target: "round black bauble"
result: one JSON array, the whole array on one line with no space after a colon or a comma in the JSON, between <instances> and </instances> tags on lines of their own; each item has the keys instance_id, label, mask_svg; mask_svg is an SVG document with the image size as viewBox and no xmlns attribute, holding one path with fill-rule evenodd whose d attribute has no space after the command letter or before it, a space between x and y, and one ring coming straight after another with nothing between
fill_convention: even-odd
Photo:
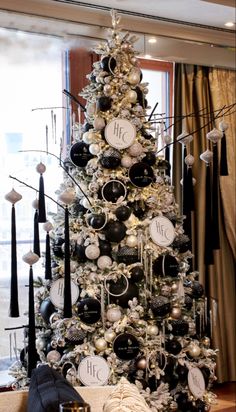
<instances>
[{"instance_id":1,"label":"round black bauble","mask_svg":"<svg viewBox=\"0 0 236 412\"><path fill-rule=\"evenodd\" d=\"M197 299L203 296L204 292L204 289L202 285L197 281L193 281L191 287L191 296L196 299Z\"/></svg>"},{"instance_id":2,"label":"round black bauble","mask_svg":"<svg viewBox=\"0 0 236 412\"><path fill-rule=\"evenodd\" d=\"M52 248L52 249L54 256L59 257L57 258L62 258L64 255L62 248L63 243L64 245L65 240L62 238L56 238L56 239Z\"/></svg>"},{"instance_id":3,"label":"round black bauble","mask_svg":"<svg viewBox=\"0 0 236 412\"><path fill-rule=\"evenodd\" d=\"M183 412L188 412L192 411L192 404L188 399L188 395L185 393L178 393L176 401L178 405L178 410L182 411Z\"/></svg>"},{"instance_id":4,"label":"round black bauble","mask_svg":"<svg viewBox=\"0 0 236 412\"><path fill-rule=\"evenodd\" d=\"M88 218L88 223L93 229L98 230L104 227L104 226L106 222L106 215L103 213L98 214L92 213Z\"/></svg>"},{"instance_id":5,"label":"round black bauble","mask_svg":"<svg viewBox=\"0 0 236 412\"><path fill-rule=\"evenodd\" d=\"M162 255L160 256L154 260L153 265L153 271L154 275L159 276L169 277L173 277L173 278L177 276L179 271L179 264L177 260L174 256L168 255Z\"/></svg>"},{"instance_id":6,"label":"round black bauble","mask_svg":"<svg viewBox=\"0 0 236 412\"><path fill-rule=\"evenodd\" d=\"M81 167L85 167L87 164L89 160L93 158L93 156L89 151L89 145L83 142L78 142L74 144L73 144L70 150L70 156L71 160L75 166Z\"/></svg>"},{"instance_id":7,"label":"round black bauble","mask_svg":"<svg viewBox=\"0 0 236 412\"><path fill-rule=\"evenodd\" d=\"M132 184L137 187L146 187L150 185L153 181L154 180L154 176L153 169L147 164L143 162L138 162L131 166L129 170L129 178Z\"/></svg>"},{"instance_id":8,"label":"round black bauble","mask_svg":"<svg viewBox=\"0 0 236 412\"><path fill-rule=\"evenodd\" d=\"M113 349L118 358L122 360L132 360L136 358L139 353L139 343L136 337L133 335L129 333L123 333L119 335L118 335L114 341L113 345Z\"/></svg>"},{"instance_id":9,"label":"round black bauble","mask_svg":"<svg viewBox=\"0 0 236 412\"><path fill-rule=\"evenodd\" d=\"M124 238L126 234L126 226L121 222L113 220L111 220L106 224L105 229L105 237L107 241L113 242L117 242L117 243L124 239Z\"/></svg>"},{"instance_id":10,"label":"round black bauble","mask_svg":"<svg viewBox=\"0 0 236 412\"><path fill-rule=\"evenodd\" d=\"M179 381L182 382L186 381L188 376L189 369L185 366L180 364L178 364L175 371L177 374L179 378Z\"/></svg>"},{"instance_id":11,"label":"round black bauble","mask_svg":"<svg viewBox=\"0 0 236 412\"><path fill-rule=\"evenodd\" d=\"M127 265L129 265L135 263L139 261L138 250L135 248L127 246L122 246L124 247L119 248L116 254L116 259L118 262L119 263L124 263Z\"/></svg>"},{"instance_id":12,"label":"round black bauble","mask_svg":"<svg viewBox=\"0 0 236 412\"><path fill-rule=\"evenodd\" d=\"M184 253L191 249L191 243L189 237L186 235L180 235L175 238L172 244L172 247L175 249L179 249L177 250L181 253Z\"/></svg>"},{"instance_id":13,"label":"round black bauble","mask_svg":"<svg viewBox=\"0 0 236 412\"><path fill-rule=\"evenodd\" d=\"M126 197L127 190L123 183L117 180L112 180L104 184L104 186L102 188L102 196L104 200L108 202L117 203L117 201L122 200Z\"/></svg>"},{"instance_id":14,"label":"round black bauble","mask_svg":"<svg viewBox=\"0 0 236 412\"><path fill-rule=\"evenodd\" d=\"M105 168L112 169L114 169L120 166L121 162L121 157L120 152L115 149L111 148L109 148L109 149L105 151L100 159L100 161L101 165Z\"/></svg>"},{"instance_id":15,"label":"round black bauble","mask_svg":"<svg viewBox=\"0 0 236 412\"><path fill-rule=\"evenodd\" d=\"M75 250L75 254L77 258L78 261L82 263L84 263L87 259L86 255L85 254L85 249L84 245L78 244L76 244Z\"/></svg>"},{"instance_id":16,"label":"round black bauble","mask_svg":"<svg viewBox=\"0 0 236 412\"><path fill-rule=\"evenodd\" d=\"M87 298L80 301L77 305L77 312L79 317L81 321L87 324L93 324L99 321L99 320L101 316L101 306L100 302L96 299L92 298Z\"/></svg>"},{"instance_id":17,"label":"round black bauble","mask_svg":"<svg viewBox=\"0 0 236 412\"><path fill-rule=\"evenodd\" d=\"M120 206L115 210L115 214L118 220L123 221L125 221L130 217L131 213L131 209L127 206Z\"/></svg>"},{"instance_id":18,"label":"round black bauble","mask_svg":"<svg viewBox=\"0 0 236 412\"><path fill-rule=\"evenodd\" d=\"M105 112L106 111L110 110L112 102L111 98L106 96L102 96L98 98L97 103L98 110Z\"/></svg>"},{"instance_id":19,"label":"round black bauble","mask_svg":"<svg viewBox=\"0 0 236 412\"><path fill-rule=\"evenodd\" d=\"M156 154L154 152L150 151L151 152L147 152L145 156L142 160L142 162L146 163L150 166L151 166L155 165L156 161Z\"/></svg>"},{"instance_id":20,"label":"round black bauble","mask_svg":"<svg viewBox=\"0 0 236 412\"><path fill-rule=\"evenodd\" d=\"M145 204L144 201L140 200L135 200L134 202L130 202L129 205L132 210L133 214L140 219L144 216L147 209Z\"/></svg>"},{"instance_id":21,"label":"round black bauble","mask_svg":"<svg viewBox=\"0 0 236 412\"><path fill-rule=\"evenodd\" d=\"M101 66L103 70L109 73L109 72L113 72L116 66L116 61L114 57L108 55L108 56L103 57L101 61Z\"/></svg>"},{"instance_id":22,"label":"round black bauble","mask_svg":"<svg viewBox=\"0 0 236 412\"><path fill-rule=\"evenodd\" d=\"M170 170L170 164L167 160L163 159L158 159L157 165L157 169L161 171L165 171Z\"/></svg>"},{"instance_id":23,"label":"round black bauble","mask_svg":"<svg viewBox=\"0 0 236 412\"><path fill-rule=\"evenodd\" d=\"M132 283L141 282L144 277L144 272L142 267L140 266L136 266L132 268L130 272L131 274L131 278L129 278L129 282Z\"/></svg>"},{"instance_id":24,"label":"round black bauble","mask_svg":"<svg viewBox=\"0 0 236 412\"><path fill-rule=\"evenodd\" d=\"M129 284L128 288L126 292L120 296L114 296L110 295L110 302L115 303L123 308L127 308L128 306L128 302L134 298L138 298L139 296L139 291L137 285L133 284ZM109 288L110 292L114 294L118 294L122 293L125 289L126 284L124 283L123 278L115 283L110 281L109 284Z\"/></svg>"},{"instance_id":25,"label":"round black bauble","mask_svg":"<svg viewBox=\"0 0 236 412\"><path fill-rule=\"evenodd\" d=\"M184 336L188 334L189 328L189 323L186 321L182 319L178 319L176 320L172 320L170 321L172 328L172 329L171 333L175 336Z\"/></svg>"},{"instance_id":26,"label":"round black bauble","mask_svg":"<svg viewBox=\"0 0 236 412\"><path fill-rule=\"evenodd\" d=\"M86 122L83 126L83 132L86 132L93 128L93 125Z\"/></svg>"},{"instance_id":27,"label":"round black bauble","mask_svg":"<svg viewBox=\"0 0 236 412\"><path fill-rule=\"evenodd\" d=\"M152 311L154 316L161 317L163 317L167 315L170 311L170 303L168 298L164 296L160 295L158 296L152 297L150 303L150 307Z\"/></svg>"},{"instance_id":28,"label":"round black bauble","mask_svg":"<svg viewBox=\"0 0 236 412\"><path fill-rule=\"evenodd\" d=\"M103 255L110 256L112 250L112 246L111 246L110 242L107 242L109 241L99 239L99 243L100 255L103 256Z\"/></svg>"},{"instance_id":29,"label":"round black bauble","mask_svg":"<svg viewBox=\"0 0 236 412\"><path fill-rule=\"evenodd\" d=\"M185 294L184 305L187 310L191 310L193 304L193 300L192 299L189 295Z\"/></svg>"},{"instance_id":30,"label":"round black bauble","mask_svg":"<svg viewBox=\"0 0 236 412\"><path fill-rule=\"evenodd\" d=\"M43 319L46 323L49 323L50 317L55 311L55 307L54 306L49 298L45 298L41 303L39 311Z\"/></svg>"},{"instance_id":31,"label":"round black bauble","mask_svg":"<svg viewBox=\"0 0 236 412\"><path fill-rule=\"evenodd\" d=\"M182 349L182 347L180 343L177 339L173 338L173 339L167 341L166 344L166 350L170 353L174 355L176 355L180 353Z\"/></svg>"},{"instance_id":32,"label":"round black bauble","mask_svg":"<svg viewBox=\"0 0 236 412\"><path fill-rule=\"evenodd\" d=\"M144 107L144 96L142 90L137 86L135 89L135 90L137 94L137 102L138 102L140 106Z\"/></svg>"}]
</instances>

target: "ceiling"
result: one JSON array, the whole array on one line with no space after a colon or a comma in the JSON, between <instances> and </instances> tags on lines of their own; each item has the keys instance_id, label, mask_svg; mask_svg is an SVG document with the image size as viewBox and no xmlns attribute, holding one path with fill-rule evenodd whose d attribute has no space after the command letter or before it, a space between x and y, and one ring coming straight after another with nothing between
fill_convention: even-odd
<instances>
[{"instance_id":1,"label":"ceiling","mask_svg":"<svg viewBox=\"0 0 236 412\"><path fill-rule=\"evenodd\" d=\"M139 40L137 44L137 49L141 55L147 54L156 59L184 62L205 65L235 68L235 25L229 28L225 26L226 21L235 23L235 0L117 0L92 0L88 1L66 0L10 0L0 0L0 27L16 30L21 30L56 36L64 40L74 42L78 46L90 47L95 39L102 39L107 37L107 28L111 26L110 9L116 9L121 16L121 24L124 29L138 34ZM156 39L156 43L148 43L151 37ZM0 35L0 46L2 40Z\"/></svg>"}]
</instances>

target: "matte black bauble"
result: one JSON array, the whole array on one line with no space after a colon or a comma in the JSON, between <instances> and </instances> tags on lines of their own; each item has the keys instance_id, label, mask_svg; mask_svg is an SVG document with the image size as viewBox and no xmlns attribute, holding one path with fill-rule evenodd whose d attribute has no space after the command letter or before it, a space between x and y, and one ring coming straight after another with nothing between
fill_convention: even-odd
<instances>
[{"instance_id":1,"label":"matte black bauble","mask_svg":"<svg viewBox=\"0 0 236 412\"><path fill-rule=\"evenodd\" d=\"M122 360L132 360L136 358L139 353L139 343L136 337L133 335L129 333L121 333L121 334L117 336L113 344L113 349L118 358Z\"/></svg>"},{"instance_id":2,"label":"matte black bauble","mask_svg":"<svg viewBox=\"0 0 236 412\"><path fill-rule=\"evenodd\" d=\"M84 263L87 259L86 255L85 254L85 249L84 245L78 244L76 244L75 250L75 254L77 258L78 261L82 263Z\"/></svg>"},{"instance_id":3,"label":"matte black bauble","mask_svg":"<svg viewBox=\"0 0 236 412\"><path fill-rule=\"evenodd\" d=\"M126 226L121 222L113 220L111 220L106 224L105 229L105 237L107 241L114 242L119 242L124 239L124 238L126 234Z\"/></svg>"},{"instance_id":4,"label":"matte black bauble","mask_svg":"<svg viewBox=\"0 0 236 412\"><path fill-rule=\"evenodd\" d=\"M116 150L112 148L110 148L104 152L100 160L101 165L105 168L112 169L114 169L120 166L121 162L121 154Z\"/></svg>"},{"instance_id":5,"label":"matte black bauble","mask_svg":"<svg viewBox=\"0 0 236 412\"><path fill-rule=\"evenodd\" d=\"M126 189L124 185L124 184L117 180L112 180L108 182L104 184L104 185L102 188L102 196L105 201L115 203L121 199L124 199L126 195Z\"/></svg>"},{"instance_id":6,"label":"matte black bauble","mask_svg":"<svg viewBox=\"0 0 236 412\"><path fill-rule=\"evenodd\" d=\"M182 382L186 381L188 376L189 369L185 366L180 364L178 364L176 368L176 372L179 378L179 381Z\"/></svg>"},{"instance_id":7,"label":"matte black bauble","mask_svg":"<svg viewBox=\"0 0 236 412\"><path fill-rule=\"evenodd\" d=\"M127 206L120 206L115 210L115 214L118 220L123 221L125 221L130 217L131 213L131 209Z\"/></svg>"},{"instance_id":8,"label":"matte black bauble","mask_svg":"<svg viewBox=\"0 0 236 412\"><path fill-rule=\"evenodd\" d=\"M105 240L103 240L99 239L99 244L100 254L101 256L105 255L106 256L110 256L112 249L111 243Z\"/></svg>"},{"instance_id":9,"label":"matte black bauble","mask_svg":"<svg viewBox=\"0 0 236 412\"><path fill-rule=\"evenodd\" d=\"M142 281L144 277L144 272L142 267L140 266L136 266L132 268L130 272L131 274L131 278L129 278L129 282L134 283Z\"/></svg>"},{"instance_id":10,"label":"matte black bauble","mask_svg":"<svg viewBox=\"0 0 236 412\"><path fill-rule=\"evenodd\" d=\"M55 308L50 299L51 298L45 298L41 303L39 311L43 319L46 323L49 323L50 316L55 312Z\"/></svg>"},{"instance_id":11,"label":"matte black bauble","mask_svg":"<svg viewBox=\"0 0 236 412\"><path fill-rule=\"evenodd\" d=\"M162 255L160 256L154 260L153 265L153 271L154 275L159 276L167 277L171 277L173 278L177 276L179 272L179 264L177 260L174 256L168 255Z\"/></svg>"},{"instance_id":12,"label":"matte black bauble","mask_svg":"<svg viewBox=\"0 0 236 412\"><path fill-rule=\"evenodd\" d=\"M170 311L170 303L168 298L164 296L159 295L159 296L152 297L150 303L150 307L152 311L154 316L161 317L163 317L167 315Z\"/></svg>"},{"instance_id":13,"label":"matte black bauble","mask_svg":"<svg viewBox=\"0 0 236 412\"><path fill-rule=\"evenodd\" d=\"M172 329L171 333L175 336L184 336L188 334L189 328L189 323L186 321L182 319L178 319L176 320L172 320L170 321L172 328Z\"/></svg>"},{"instance_id":14,"label":"matte black bauble","mask_svg":"<svg viewBox=\"0 0 236 412\"><path fill-rule=\"evenodd\" d=\"M151 152L147 152L145 156L142 160L142 162L146 163L150 166L151 166L155 165L156 161L156 155L155 153L150 151Z\"/></svg>"},{"instance_id":15,"label":"matte black bauble","mask_svg":"<svg viewBox=\"0 0 236 412\"><path fill-rule=\"evenodd\" d=\"M98 230L102 228L105 224L106 220L106 215L103 213L97 214L93 213L90 217L89 215L88 222L89 224L93 229Z\"/></svg>"},{"instance_id":16,"label":"matte black bauble","mask_svg":"<svg viewBox=\"0 0 236 412\"><path fill-rule=\"evenodd\" d=\"M115 303L123 308L127 308L128 306L128 302L134 298L138 298L139 296L139 291L137 285L133 284L129 284L128 288L126 292L120 296L114 296L110 295L110 302ZM110 283L109 288L110 292L117 295L117 294L121 294L125 289L126 285L126 283L124 283L123 279L122 279L115 282L108 282Z\"/></svg>"},{"instance_id":17,"label":"matte black bauble","mask_svg":"<svg viewBox=\"0 0 236 412\"><path fill-rule=\"evenodd\" d=\"M193 298L197 299L202 297L204 293L204 289L202 285L197 281L193 281L191 287L191 294Z\"/></svg>"},{"instance_id":18,"label":"matte black bauble","mask_svg":"<svg viewBox=\"0 0 236 412\"><path fill-rule=\"evenodd\" d=\"M93 324L99 321L99 320L101 316L101 306L100 302L96 299L92 298L85 298L77 304L77 312L79 317L81 321L87 324Z\"/></svg>"},{"instance_id":19,"label":"matte black bauble","mask_svg":"<svg viewBox=\"0 0 236 412\"><path fill-rule=\"evenodd\" d=\"M129 205L132 210L133 214L140 219L144 216L147 209L145 204L144 201L140 200L135 200L134 202L130 202Z\"/></svg>"},{"instance_id":20,"label":"matte black bauble","mask_svg":"<svg viewBox=\"0 0 236 412\"><path fill-rule=\"evenodd\" d=\"M62 238L56 238L54 244L52 248L54 256L59 257L57 258L62 258L64 255L62 248L63 243L64 245L65 240Z\"/></svg>"},{"instance_id":21,"label":"matte black bauble","mask_svg":"<svg viewBox=\"0 0 236 412\"><path fill-rule=\"evenodd\" d=\"M139 261L138 252L139 251L135 248L127 246L122 246L124 247L119 248L117 253L116 254L116 259L118 262L119 263L125 263L126 265L130 265Z\"/></svg>"},{"instance_id":22,"label":"matte black bauble","mask_svg":"<svg viewBox=\"0 0 236 412\"><path fill-rule=\"evenodd\" d=\"M97 103L98 110L105 112L106 111L110 110L112 102L111 98L106 96L102 96L98 98Z\"/></svg>"},{"instance_id":23,"label":"matte black bauble","mask_svg":"<svg viewBox=\"0 0 236 412\"><path fill-rule=\"evenodd\" d=\"M74 144L73 144L70 150L70 156L71 160L75 166L81 167L85 167L90 159L94 158L93 157L89 150L89 145L83 142L78 142Z\"/></svg>"},{"instance_id":24,"label":"matte black bauble","mask_svg":"<svg viewBox=\"0 0 236 412\"><path fill-rule=\"evenodd\" d=\"M180 353L182 349L182 347L180 343L177 339L173 338L173 339L167 341L166 344L166 350L170 353L174 355L176 355Z\"/></svg>"},{"instance_id":25,"label":"matte black bauble","mask_svg":"<svg viewBox=\"0 0 236 412\"><path fill-rule=\"evenodd\" d=\"M132 184L137 187L146 187L150 185L153 181L154 180L154 176L153 169L147 164L143 162L138 162L131 166L129 170L129 178Z\"/></svg>"},{"instance_id":26,"label":"matte black bauble","mask_svg":"<svg viewBox=\"0 0 236 412\"><path fill-rule=\"evenodd\" d=\"M101 61L101 66L103 70L109 73L109 72L113 72L116 66L116 61L114 57L108 55L108 56L103 57Z\"/></svg>"}]
</instances>

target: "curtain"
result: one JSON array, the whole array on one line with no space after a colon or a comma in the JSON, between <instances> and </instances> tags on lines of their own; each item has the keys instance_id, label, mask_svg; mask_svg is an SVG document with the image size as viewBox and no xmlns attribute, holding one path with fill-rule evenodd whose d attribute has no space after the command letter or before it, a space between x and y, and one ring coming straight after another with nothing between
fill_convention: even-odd
<instances>
[{"instance_id":1,"label":"curtain","mask_svg":"<svg viewBox=\"0 0 236 412\"><path fill-rule=\"evenodd\" d=\"M204 259L205 247L205 212L207 207L206 176L206 166L199 156L207 149L212 150L212 146L206 136L209 131L218 126L222 118L215 122L211 112L219 109L223 106L235 103L235 88L236 72L228 70L193 65L175 64L174 104L174 121L173 172L172 180L175 187L175 197L182 208L182 192L179 181L182 177L183 161L183 149L181 144L176 142L178 135L184 130L190 133L201 128L198 132L193 134L194 140L187 145L187 153L193 155L195 160L193 167L193 176L197 180L194 189L194 200L195 206L192 215L192 247L194 256L193 268L199 271L199 280L204 286L212 311L213 327L212 346L219 349L217 364L217 374L219 382L236 381L236 367L235 363L236 353L235 325L236 321L235 282L235 230L236 226L235 203L235 114L224 117L229 126L226 132L228 171L229 176L219 176L218 209L218 215L220 242L219 248L213 251L213 260L211 264L206 264ZM191 117L183 118L182 116L193 113ZM218 154L220 158L220 143L218 143Z\"/></svg>"}]
</instances>

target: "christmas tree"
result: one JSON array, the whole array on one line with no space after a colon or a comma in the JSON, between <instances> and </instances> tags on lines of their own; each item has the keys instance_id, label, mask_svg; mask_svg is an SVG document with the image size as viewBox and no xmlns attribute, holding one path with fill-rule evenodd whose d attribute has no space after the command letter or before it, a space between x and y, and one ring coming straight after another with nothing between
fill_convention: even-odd
<instances>
[{"instance_id":1,"label":"christmas tree","mask_svg":"<svg viewBox=\"0 0 236 412\"><path fill-rule=\"evenodd\" d=\"M135 37L124 33L118 28L119 16L113 11L111 35L108 40L97 47L95 51L101 57L88 76L89 82L80 95L86 99L84 125L74 124L73 142L68 149L68 156L62 163L65 177L58 190L58 201L61 206L53 217L53 225L47 221L43 224L47 235L47 248L45 260L45 279L35 287L35 346L38 354L30 353L32 341L22 355L20 367L12 367L12 373L24 386L30 379L29 357L34 360L30 367L45 363L57 369L74 385L115 385L124 377L135 383L153 410L207 411L215 397L209 390L215 378L215 352L210 347L210 340L206 335L208 323L208 312L203 288L198 279L198 272L191 272L191 261L190 240L183 230L184 219L175 200L168 171L170 163L157 155L157 142L152 133L152 124L147 114L147 84L142 82L142 75L134 48ZM30 265L34 263L33 253L24 258ZM39 174L45 171L39 166Z\"/></svg>"}]
</instances>

